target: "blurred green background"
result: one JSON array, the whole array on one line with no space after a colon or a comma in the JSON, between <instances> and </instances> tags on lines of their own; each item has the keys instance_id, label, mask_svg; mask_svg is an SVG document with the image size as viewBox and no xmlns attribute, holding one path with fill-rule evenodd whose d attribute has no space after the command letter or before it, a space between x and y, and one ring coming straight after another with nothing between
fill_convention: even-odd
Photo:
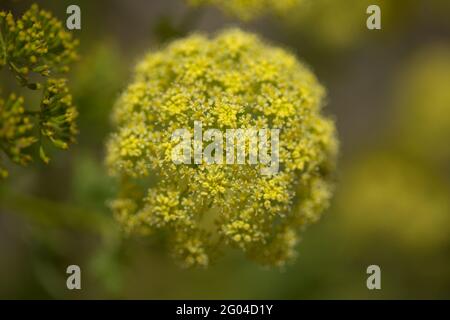
<instances>
[{"instance_id":1,"label":"blurred green background","mask_svg":"<svg viewBox=\"0 0 450 320\"><path fill-rule=\"evenodd\" d=\"M108 298L169 299L311 299L450 298L450 1L384 0L319 0L290 12L288 16L265 16L245 24L212 7L189 8L183 0L73 1L25 1L1 0L0 9L20 14L35 2L65 21L67 5L79 4L82 14L82 29L74 32L81 42L81 59L69 74L71 91L80 114L78 144L66 152L54 152L50 166L37 161L25 168L10 165L10 178L0 182L0 298L33 298L93 299ZM282 269L265 269L232 251L207 270L181 270L167 254L164 243L158 238L127 238L121 234L105 204L115 191L115 182L108 177L103 165L104 143L108 135L110 112L116 98L128 83L133 65L148 49L157 49L172 39L199 30L210 33L231 25L258 33L273 43L291 50L311 67L328 90L328 105L324 110L336 119L341 145L337 190L331 207L319 222L308 229L298 247L299 255L295 262ZM369 31L366 27L366 9L369 4L380 4L382 15L382 30ZM66 267L72 264L80 265L82 272L82 290L69 291L66 287ZM366 286L366 268L372 264L380 265L382 272L382 289L369 291ZM2 71L0 85L6 92L14 84Z\"/></svg>"}]
</instances>

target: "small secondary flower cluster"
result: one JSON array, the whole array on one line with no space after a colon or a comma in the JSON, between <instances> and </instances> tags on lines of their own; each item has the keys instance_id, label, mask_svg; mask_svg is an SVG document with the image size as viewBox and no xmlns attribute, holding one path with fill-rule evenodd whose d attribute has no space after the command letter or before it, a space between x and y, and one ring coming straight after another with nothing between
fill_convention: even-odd
<instances>
[{"instance_id":1,"label":"small secondary flower cluster","mask_svg":"<svg viewBox=\"0 0 450 320\"><path fill-rule=\"evenodd\" d=\"M213 5L223 10L227 13L245 21L248 21L259 17L266 13L284 14L297 7L298 4L305 0L187 0L190 5L198 6L199 5Z\"/></svg>"},{"instance_id":2,"label":"small secondary flower cluster","mask_svg":"<svg viewBox=\"0 0 450 320\"><path fill-rule=\"evenodd\" d=\"M75 142L77 109L72 105L72 99L64 78L53 78L56 74L68 72L69 64L77 59L76 49L78 43L69 32L65 31L61 22L45 10L40 10L37 5L33 5L19 19L15 19L11 12L0 11L0 69L6 68L13 73L20 86L33 90L42 90L42 96L39 110L31 110L24 107L24 99L12 93L6 100L0 98L0 150L13 162L23 166L33 159L27 152L27 148L39 140L40 144L39 154L42 160L47 163L49 159L44 150L42 137L48 138L54 146L63 149L67 149L69 144ZM0 167L0 177L5 177L9 174L6 169ZM39 125L39 132L33 132L33 119ZM43 77L36 80L36 76Z\"/></svg>"}]
</instances>

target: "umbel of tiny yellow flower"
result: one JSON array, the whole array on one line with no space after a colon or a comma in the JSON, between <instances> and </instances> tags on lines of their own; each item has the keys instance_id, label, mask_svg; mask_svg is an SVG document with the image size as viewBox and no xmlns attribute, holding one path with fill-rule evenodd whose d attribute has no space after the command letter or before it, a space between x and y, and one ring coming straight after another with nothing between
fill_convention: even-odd
<instances>
[{"instance_id":1,"label":"umbel of tiny yellow flower","mask_svg":"<svg viewBox=\"0 0 450 320\"><path fill-rule=\"evenodd\" d=\"M245 21L255 19L267 13L280 14L284 14L295 8L299 3L305 0L187 0L190 5L198 6L199 5L212 5L221 9L227 13Z\"/></svg>"},{"instance_id":2,"label":"umbel of tiny yellow flower","mask_svg":"<svg viewBox=\"0 0 450 320\"><path fill-rule=\"evenodd\" d=\"M44 162L49 163L49 158L43 149L43 138L48 138L54 146L63 149L67 149L69 144L75 142L77 109L72 105L72 100L67 87L65 79L52 77L69 70L68 64L77 59L76 49L78 42L63 27L62 23L45 10L40 10L37 5L33 5L19 19L15 19L11 13L0 11L0 69L7 69L14 74L20 86L35 90L42 90L42 98L39 110L27 110L24 106L24 99L13 94L0 108L1 151L15 163L24 165L32 159L31 155L23 153L25 149L35 142L40 141L39 155ZM3 168L0 173L0 177L7 177L7 171ZM32 131L34 121L37 125L38 130Z\"/></svg>"},{"instance_id":3,"label":"umbel of tiny yellow flower","mask_svg":"<svg viewBox=\"0 0 450 320\"><path fill-rule=\"evenodd\" d=\"M417 51L401 70L394 88L395 95L393 103L395 132L398 143L400 149L433 166L439 166L443 168L450 168L450 148L448 148L450 137L450 45L438 43L423 48Z\"/></svg>"},{"instance_id":4,"label":"umbel of tiny yellow flower","mask_svg":"<svg viewBox=\"0 0 450 320\"><path fill-rule=\"evenodd\" d=\"M49 79L44 90L44 96L41 103L40 122L41 134L46 137L48 137L55 146L63 149L67 149L69 144L75 142L75 136L77 132L77 129L75 121L78 115L76 108L72 105L72 98L67 87L65 79Z\"/></svg>"},{"instance_id":5,"label":"umbel of tiny yellow flower","mask_svg":"<svg viewBox=\"0 0 450 320\"><path fill-rule=\"evenodd\" d=\"M22 97L17 97L12 93L6 101L0 98L0 150L3 152L14 162L21 165L26 165L31 160L31 156L25 152L28 147L36 141L36 138L32 136L31 131L33 127L30 117L26 115L23 103L24 102ZM7 177L8 173L0 164L0 178L4 178Z\"/></svg>"},{"instance_id":6,"label":"umbel of tiny yellow flower","mask_svg":"<svg viewBox=\"0 0 450 320\"><path fill-rule=\"evenodd\" d=\"M224 31L211 39L198 34L173 42L160 51L150 53L137 65L133 81L118 100L113 117L115 129L107 145L107 164L111 174L120 178L121 190L111 204L115 216L127 232L134 233L162 231L168 236L172 252L184 266L207 266L225 247L233 247L243 251L247 257L265 265L281 266L294 257L299 231L310 223L317 221L331 197L337 145L334 123L322 115L324 90L312 72L289 52L267 44L256 36L236 29ZM279 173L271 175L261 175L260 165L242 164L174 164L170 155L174 145L170 135L178 128L193 128L194 121L202 121L205 130L212 128L223 130L241 128L279 128Z\"/></svg>"},{"instance_id":7,"label":"umbel of tiny yellow flower","mask_svg":"<svg viewBox=\"0 0 450 320\"><path fill-rule=\"evenodd\" d=\"M45 76L50 76L54 73L68 72L68 64L77 59L77 55L75 50L78 44L77 40L73 39L71 33L66 31L63 27L61 21L52 16L50 12L44 10L40 10L37 5L32 5L30 9L24 13L20 19L15 20L11 13L4 12L0 12L0 66L7 65L15 74L20 83L34 89L38 86L30 82L29 77L31 73L35 73Z\"/></svg>"},{"instance_id":8,"label":"umbel of tiny yellow flower","mask_svg":"<svg viewBox=\"0 0 450 320\"><path fill-rule=\"evenodd\" d=\"M423 253L429 254L434 251L443 250L449 243L450 208L449 189L448 181L442 177L442 171L437 175L425 165L401 154L396 154L390 149L379 149L357 157L348 167L343 169L342 178L345 182L340 189L336 198L336 212L341 218L337 227L341 229L343 233L354 235L359 241L353 246L353 250L365 249L383 241L394 247L398 247L418 254Z\"/></svg>"}]
</instances>

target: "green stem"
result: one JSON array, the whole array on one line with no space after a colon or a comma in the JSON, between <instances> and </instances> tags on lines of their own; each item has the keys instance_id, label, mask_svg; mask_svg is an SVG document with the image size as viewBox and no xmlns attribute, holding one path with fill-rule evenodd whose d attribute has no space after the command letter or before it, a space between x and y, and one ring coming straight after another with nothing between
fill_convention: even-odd
<instances>
[{"instance_id":1,"label":"green stem","mask_svg":"<svg viewBox=\"0 0 450 320\"><path fill-rule=\"evenodd\" d=\"M1 29L0 27L0 46L2 49L3 57L6 64L7 58L7 54L5 42L3 36Z\"/></svg>"},{"instance_id":2,"label":"green stem","mask_svg":"<svg viewBox=\"0 0 450 320\"><path fill-rule=\"evenodd\" d=\"M5 186L0 186L0 208L19 214L44 227L57 228L72 228L77 230L81 230L103 236L116 231L115 225L110 216L102 213L87 209L79 208L75 206L40 198L30 195L24 195L11 190Z\"/></svg>"}]
</instances>

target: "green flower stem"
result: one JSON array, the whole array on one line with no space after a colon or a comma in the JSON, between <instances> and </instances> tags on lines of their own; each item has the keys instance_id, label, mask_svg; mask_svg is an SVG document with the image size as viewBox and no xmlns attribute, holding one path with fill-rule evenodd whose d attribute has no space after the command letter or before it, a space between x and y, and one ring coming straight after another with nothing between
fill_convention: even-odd
<instances>
[{"instance_id":1,"label":"green flower stem","mask_svg":"<svg viewBox=\"0 0 450 320\"><path fill-rule=\"evenodd\" d=\"M8 64L11 70L15 75L21 85L25 86L32 90L34 90L38 89L38 85L35 83L29 83L27 79L23 76L17 66L12 62L8 62Z\"/></svg>"},{"instance_id":2,"label":"green flower stem","mask_svg":"<svg viewBox=\"0 0 450 320\"><path fill-rule=\"evenodd\" d=\"M35 222L42 226L50 228L58 227L62 228L66 227L84 231L103 236L111 235L115 233L116 229L114 222L110 217L99 212L94 212L89 209L80 208L75 206L44 199L29 195L18 193L5 186L0 186L0 208L6 210L10 210L25 217L30 220Z\"/></svg>"},{"instance_id":3,"label":"green flower stem","mask_svg":"<svg viewBox=\"0 0 450 320\"><path fill-rule=\"evenodd\" d=\"M1 29L0 30L0 46L2 49L2 53L3 59L6 63L7 59L7 54L6 47L3 36ZM1 70L1 65L0 68Z\"/></svg>"}]
</instances>

